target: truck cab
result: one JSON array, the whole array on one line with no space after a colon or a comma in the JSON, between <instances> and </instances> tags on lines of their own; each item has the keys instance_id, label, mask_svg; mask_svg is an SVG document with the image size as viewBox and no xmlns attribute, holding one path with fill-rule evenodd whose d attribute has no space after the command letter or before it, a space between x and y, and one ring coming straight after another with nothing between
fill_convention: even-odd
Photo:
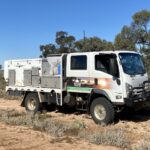
<instances>
[{"instance_id":1,"label":"truck cab","mask_svg":"<svg viewBox=\"0 0 150 150\"><path fill-rule=\"evenodd\" d=\"M135 52L127 51L116 51L112 52L106 51L108 52L101 52L83 53L75 54L77 53L69 54L68 53L67 60L67 78L70 78L72 82L67 85L67 87L68 91L72 91L73 92L78 91L74 89L77 89L83 91L87 91L91 92L91 90L95 90L104 91L109 98L110 96L111 102L129 105L134 102L134 98L137 101L143 98L143 88L146 83L147 83L147 91L149 90L148 83L148 76L142 59L141 55ZM132 100L129 98L133 97L133 99Z\"/></svg>"}]
</instances>

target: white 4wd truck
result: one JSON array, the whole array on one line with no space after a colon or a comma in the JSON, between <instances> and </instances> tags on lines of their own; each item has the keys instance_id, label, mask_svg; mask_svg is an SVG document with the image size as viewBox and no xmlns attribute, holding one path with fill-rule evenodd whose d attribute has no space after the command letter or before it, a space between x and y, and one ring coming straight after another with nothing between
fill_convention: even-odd
<instances>
[{"instance_id":1,"label":"white 4wd truck","mask_svg":"<svg viewBox=\"0 0 150 150\"><path fill-rule=\"evenodd\" d=\"M54 104L58 106L63 106L76 107L76 109L86 111L90 113L94 121L98 124L108 124L113 122L116 112L122 110L125 106L132 107L142 107L147 102L150 95L150 84L148 80L148 76L145 69L142 59L141 55L135 52L127 51L102 51L100 52L91 52L75 53L56 55L52 55L47 58L30 59L16 60L9 60L5 62L4 69L4 76L7 83L6 91L7 91L9 95L22 95L23 97L22 106L25 106L26 110L35 112L41 110L43 104L50 105Z\"/></svg>"}]
</instances>

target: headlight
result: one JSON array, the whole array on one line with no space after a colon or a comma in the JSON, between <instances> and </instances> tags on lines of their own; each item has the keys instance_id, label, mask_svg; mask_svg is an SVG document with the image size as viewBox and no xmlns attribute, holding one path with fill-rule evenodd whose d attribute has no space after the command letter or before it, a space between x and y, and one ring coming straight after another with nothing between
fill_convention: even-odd
<instances>
[{"instance_id":1,"label":"headlight","mask_svg":"<svg viewBox=\"0 0 150 150\"><path fill-rule=\"evenodd\" d=\"M146 83L144 89L146 91L150 91L150 83Z\"/></svg>"},{"instance_id":2,"label":"headlight","mask_svg":"<svg viewBox=\"0 0 150 150\"><path fill-rule=\"evenodd\" d=\"M126 91L128 95L130 91L131 92L133 88L132 85L131 85L127 83L126 84Z\"/></svg>"}]
</instances>

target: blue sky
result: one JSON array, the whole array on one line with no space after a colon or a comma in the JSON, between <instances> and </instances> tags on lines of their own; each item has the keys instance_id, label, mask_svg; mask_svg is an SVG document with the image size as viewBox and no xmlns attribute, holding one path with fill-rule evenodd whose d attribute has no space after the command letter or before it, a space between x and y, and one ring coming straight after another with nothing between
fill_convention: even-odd
<instances>
[{"instance_id":1,"label":"blue sky","mask_svg":"<svg viewBox=\"0 0 150 150\"><path fill-rule=\"evenodd\" d=\"M70 34L74 35L77 39L81 39L83 36L83 30L85 30L87 37L96 36L105 39L109 41L113 41L117 33L119 33L123 25L129 25L132 20L132 15L136 12L145 9L150 10L150 0L0 0L0 64L3 64L3 61L9 59L32 58L39 57L40 54L39 45L44 44L53 43L55 38L55 33L62 30L66 31Z\"/></svg>"}]
</instances>

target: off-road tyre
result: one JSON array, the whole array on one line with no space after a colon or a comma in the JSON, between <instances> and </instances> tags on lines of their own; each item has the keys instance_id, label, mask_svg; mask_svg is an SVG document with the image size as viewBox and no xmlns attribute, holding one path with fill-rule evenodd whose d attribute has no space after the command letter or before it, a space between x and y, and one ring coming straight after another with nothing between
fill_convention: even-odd
<instances>
[{"instance_id":1,"label":"off-road tyre","mask_svg":"<svg viewBox=\"0 0 150 150\"><path fill-rule=\"evenodd\" d=\"M30 93L26 96L25 101L25 107L27 111L36 113L37 112L41 110L41 105L39 100L38 95L37 93Z\"/></svg>"},{"instance_id":2,"label":"off-road tyre","mask_svg":"<svg viewBox=\"0 0 150 150\"><path fill-rule=\"evenodd\" d=\"M111 124L114 120L115 115L115 111L113 106L107 99L103 97L99 97L99 98L94 99L91 105L90 110L91 115L93 119L96 124L106 125Z\"/></svg>"}]
</instances>

